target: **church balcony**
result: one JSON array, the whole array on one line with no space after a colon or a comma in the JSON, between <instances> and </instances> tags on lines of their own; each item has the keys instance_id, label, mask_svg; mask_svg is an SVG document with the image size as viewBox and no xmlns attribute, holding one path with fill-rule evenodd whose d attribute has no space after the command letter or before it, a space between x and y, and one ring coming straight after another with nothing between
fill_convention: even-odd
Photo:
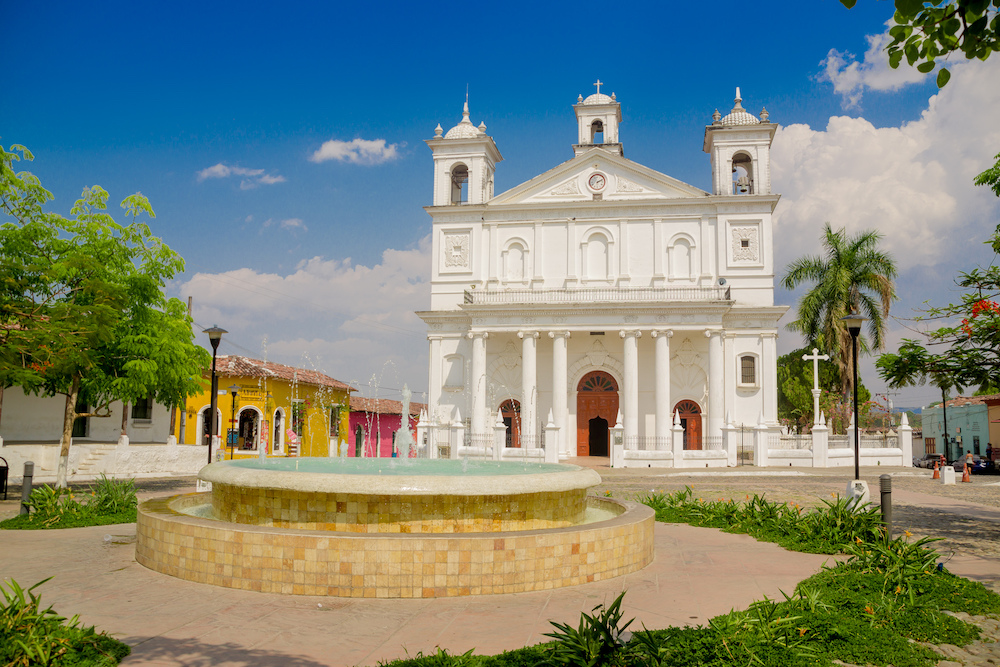
<instances>
[{"instance_id":1,"label":"church balcony","mask_svg":"<svg viewBox=\"0 0 1000 667\"><path fill-rule=\"evenodd\" d=\"M590 287L566 289L527 289L521 288L485 290L465 290L464 295L464 303L468 305L550 304L636 303L730 301L730 287L714 287Z\"/></svg>"}]
</instances>

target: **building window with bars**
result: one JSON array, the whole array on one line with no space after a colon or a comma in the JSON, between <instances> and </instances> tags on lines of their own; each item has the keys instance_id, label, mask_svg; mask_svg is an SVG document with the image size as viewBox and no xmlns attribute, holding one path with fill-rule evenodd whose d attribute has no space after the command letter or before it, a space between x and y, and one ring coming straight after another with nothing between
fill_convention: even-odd
<instances>
[{"instance_id":1,"label":"building window with bars","mask_svg":"<svg viewBox=\"0 0 1000 667\"><path fill-rule=\"evenodd\" d=\"M758 385L756 371L757 370L756 357L750 354L739 357L739 386L753 387Z\"/></svg>"},{"instance_id":2,"label":"building window with bars","mask_svg":"<svg viewBox=\"0 0 1000 667\"><path fill-rule=\"evenodd\" d=\"M153 397L148 395L145 399L141 399L132 404L131 411L131 417L134 422L148 422L152 420L153 406Z\"/></svg>"}]
</instances>

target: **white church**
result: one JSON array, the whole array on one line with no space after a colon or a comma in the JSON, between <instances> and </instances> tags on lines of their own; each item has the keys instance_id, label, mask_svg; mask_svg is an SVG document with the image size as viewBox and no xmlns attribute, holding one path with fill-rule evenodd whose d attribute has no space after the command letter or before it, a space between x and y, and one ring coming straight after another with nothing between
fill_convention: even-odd
<instances>
[{"instance_id":1,"label":"white church","mask_svg":"<svg viewBox=\"0 0 1000 667\"><path fill-rule=\"evenodd\" d=\"M467 102L461 122L446 132L439 125L428 145L433 153L432 258L431 309L417 313L427 323L430 350L427 430L459 427L466 448L487 447L502 431L506 450L540 450L543 434L554 439L559 458L609 455L612 432L621 434L626 451L656 453L683 446L684 450L720 450L724 429L739 425L777 430L776 357L777 322L788 307L773 305L774 265L772 215L779 198L770 188L770 145L777 128L763 109L759 117L742 108L739 90L730 114L715 113L704 134L704 150L711 160L711 193L627 159L621 134L622 112L615 95L595 93L573 105L578 131L571 159L499 195L494 195L494 174L503 157L484 124L472 124Z\"/></svg>"}]
</instances>

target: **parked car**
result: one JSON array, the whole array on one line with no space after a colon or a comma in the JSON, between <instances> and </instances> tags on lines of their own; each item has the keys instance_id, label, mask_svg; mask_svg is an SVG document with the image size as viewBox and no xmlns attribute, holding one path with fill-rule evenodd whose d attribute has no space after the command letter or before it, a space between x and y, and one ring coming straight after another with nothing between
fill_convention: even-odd
<instances>
[{"instance_id":1,"label":"parked car","mask_svg":"<svg viewBox=\"0 0 1000 667\"><path fill-rule=\"evenodd\" d=\"M914 466L924 468L933 468L936 461L941 466L946 465L943 454L926 454L921 457L914 457Z\"/></svg>"},{"instance_id":2,"label":"parked car","mask_svg":"<svg viewBox=\"0 0 1000 667\"><path fill-rule=\"evenodd\" d=\"M973 462L971 470L972 474L984 472L987 470L987 461L978 455L973 455ZM964 473L964 469L966 464L966 457L964 456L951 463L957 473Z\"/></svg>"}]
</instances>

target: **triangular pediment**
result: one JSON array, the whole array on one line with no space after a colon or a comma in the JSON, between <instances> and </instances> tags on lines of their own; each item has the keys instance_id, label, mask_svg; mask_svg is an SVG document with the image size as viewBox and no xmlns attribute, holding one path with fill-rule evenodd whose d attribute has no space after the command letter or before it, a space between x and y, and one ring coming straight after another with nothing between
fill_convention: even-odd
<instances>
[{"instance_id":1,"label":"triangular pediment","mask_svg":"<svg viewBox=\"0 0 1000 667\"><path fill-rule=\"evenodd\" d=\"M685 198L698 198L709 196L707 192L620 156L598 148L594 148L573 158L538 176L498 195L488 202L489 206L508 205L568 203L594 200L630 202Z\"/></svg>"}]
</instances>

